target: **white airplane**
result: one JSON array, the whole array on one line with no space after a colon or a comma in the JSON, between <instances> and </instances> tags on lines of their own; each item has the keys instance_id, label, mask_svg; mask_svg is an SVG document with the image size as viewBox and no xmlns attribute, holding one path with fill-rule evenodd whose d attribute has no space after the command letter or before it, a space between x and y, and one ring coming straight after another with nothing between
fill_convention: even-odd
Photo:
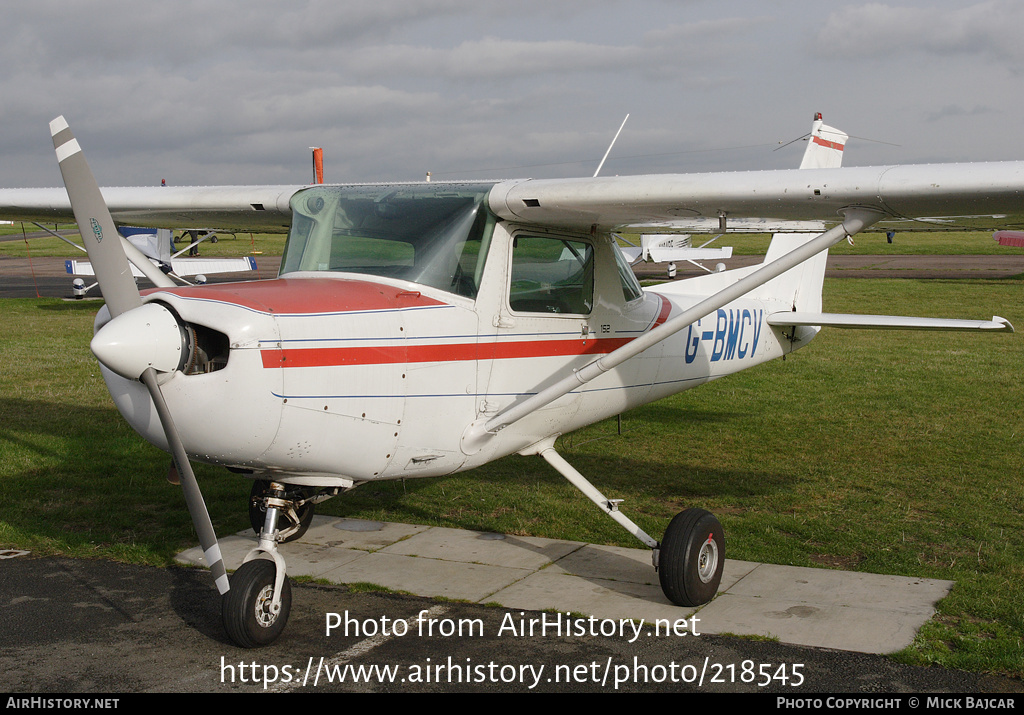
<instances>
[{"instance_id":1,"label":"white airplane","mask_svg":"<svg viewBox=\"0 0 1024 715\"><path fill-rule=\"evenodd\" d=\"M1011 332L1006 320L957 320L823 313L821 291L827 248L864 230L886 228L1023 228L1024 162L846 168L487 182L196 188L99 188L66 121L60 116L50 126L66 189L0 189L0 218L48 221L73 218L80 226L105 299L91 345L116 406L136 431L173 455L190 512L222 600L223 625L233 642L251 648L275 641L287 622L292 594L277 542L301 535L317 501L371 481L438 476L464 471L513 453L540 456L650 549L666 598L684 607L705 604L717 591L726 555L722 528L712 513L690 508L673 518L660 541L644 532L554 450L557 436L632 408L785 355L807 344L823 326ZM158 270L156 289L139 294L114 220L137 225L211 225L226 228L289 231L278 279L177 288ZM641 289L610 233L699 219L727 229L734 221L819 222L821 230L775 237L762 264ZM222 466L255 480L250 515L260 532L259 543L229 580L206 507L190 465L191 458Z\"/></svg>"},{"instance_id":2,"label":"white airplane","mask_svg":"<svg viewBox=\"0 0 1024 715\"><path fill-rule=\"evenodd\" d=\"M205 284L207 275L227 273L252 272L258 270L254 257L218 258L181 257L182 254L210 238L216 239L216 230L190 230L183 233L183 237L188 236L189 244L172 254L173 234L171 229L119 226L118 230L122 237L143 253L154 266L166 274L180 278L182 284L190 284L183 277L193 277L196 283ZM75 276L95 276L91 262L69 259L65 263L66 273ZM73 282L74 295L81 298L99 283L88 285L79 278ZM132 271L135 278L145 278L143 270L132 265Z\"/></svg>"}]
</instances>

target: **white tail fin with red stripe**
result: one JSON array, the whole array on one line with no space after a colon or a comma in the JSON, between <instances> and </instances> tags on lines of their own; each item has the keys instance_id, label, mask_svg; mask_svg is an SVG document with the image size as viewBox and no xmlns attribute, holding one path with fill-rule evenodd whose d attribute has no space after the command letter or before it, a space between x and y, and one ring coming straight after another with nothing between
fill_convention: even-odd
<instances>
[{"instance_id":1,"label":"white tail fin with red stripe","mask_svg":"<svg viewBox=\"0 0 1024 715\"><path fill-rule=\"evenodd\" d=\"M824 124L821 113L816 113L807 145L800 167L802 169L829 168L840 168L845 144L849 138L847 134L839 130Z\"/></svg>"}]
</instances>

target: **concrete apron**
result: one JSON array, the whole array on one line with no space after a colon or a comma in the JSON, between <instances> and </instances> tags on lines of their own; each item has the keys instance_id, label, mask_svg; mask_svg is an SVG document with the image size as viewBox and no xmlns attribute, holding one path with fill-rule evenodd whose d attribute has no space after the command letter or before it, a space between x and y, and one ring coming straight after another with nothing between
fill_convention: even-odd
<instances>
[{"instance_id":1,"label":"concrete apron","mask_svg":"<svg viewBox=\"0 0 1024 715\"><path fill-rule=\"evenodd\" d=\"M674 606L663 595L648 549L635 549L433 527L318 516L301 540L279 546L291 576L307 576L339 584L363 582L423 596L496 604L512 610L569 612L605 619L679 623L684 619L700 633L772 637L784 643L869 653L890 653L910 645L919 628L934 614L934 606L954 585L949 581L773 565L727 560L719 593L714 600L699 609ZM251 531L223 538L220 543L227 569L234 571L257 541ZM206 566L198 546L176 556L181 563Z\"/></svg>"}]
</instances>

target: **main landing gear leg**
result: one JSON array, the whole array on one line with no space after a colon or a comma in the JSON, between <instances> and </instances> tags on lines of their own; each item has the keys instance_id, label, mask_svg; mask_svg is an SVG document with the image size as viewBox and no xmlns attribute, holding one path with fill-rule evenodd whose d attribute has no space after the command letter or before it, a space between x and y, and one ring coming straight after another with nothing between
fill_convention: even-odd
<instances>
[{"instance_id":1,"label":"main landing gear leg","mask_svg":"<svg viewBox=\"0 0 1024 715\"><path fill-rule=\"evenodd\" d=\"M230 578L230 589L222 599L222 618L225 629L233 642L242 647L253 648L270 644L278 638L287 624L291 603L291 586L286 576L286 563L276 547L280 536L279 522L282 510L287 505L272 495L283 494L285 486L272 482L269 486L264 522L257 545L245 558L241 567ZM270 559L260 557L266 554Z\"/></svg>"},{"instance_id":2,"label":"main landing gear leg","mask_svg":"<svg viewBox=\"0 0 1024 715\"><path fill-rule=\"evenodd\" d=\"M725 548L723 531L719 522L710 512L695 508L688 509L673 517L660 544L618 510L619 500L609 500L554 450L554 438L548 438L526 453L537 453L610 516L651 549L654 567L659 573L660 583L667 598L676 605L691 607L706 604L716 595L721 580L725 559Z\"/></svg>"}]
</instances>

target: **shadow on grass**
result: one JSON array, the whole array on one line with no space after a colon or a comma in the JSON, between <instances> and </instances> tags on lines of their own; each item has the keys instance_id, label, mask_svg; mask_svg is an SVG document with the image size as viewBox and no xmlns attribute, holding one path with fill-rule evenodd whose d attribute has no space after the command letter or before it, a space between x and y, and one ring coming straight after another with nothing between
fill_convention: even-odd
<instances>
[{"instance_id":1,"label":"shadow on grass","mask_svg":"<svg viewBox=\"0 0 1024 715\"><path fill-rule=\"evenodd\" d=\"M171 458L133 432L113 407L85 406L38 401L0 398L0 495L5 506L0 511L0 540L11 541L14 547L71 555L100 555L146 563L165 563L175 552L195 544L196 539L181 489L165 480ZM232 533L247 524L248 480L234 478L224 469L196 463L196 474L218 533Z\"/></svg>"},{"instance_id":2,"label":"shadow on grass","mask_svg":"<svg viewBox=\"0 0 1024 715\"><path fill-rule=\"evenodd\" d=\"M0 489L5 505L0 515L13 546L74 555L90 552L148 563L165 563L178 551L193 546L196 539L180 488L165 482L170 457L135 434L113 407L86 406L0 397ZM513 455L461 474L440 478L367 483L317 507L318 513L453 527L475 531L533 535L592 543L637 546L638 542L540 458ZM624 500L622 511L657 539L675 513L693 505L720 511L790 489L793 478L774 465L752 471L705 464L706 450L696 449L677 461L663 455L623 454L624 438L614 436L585 451L562 450L566 458L609 498ZM218 467L195 463L195 469L215 527L222 536L248 527L247 499L251 483ZM731 415L655 406L636 426L662 421L671 425L729 421Z\"/></svg>"},{"instance_id":3,"label":"shadow on grass","mask_svg":"<svg viewBox=\"0 0 1024 715\"><path fill-rule=\"evenodd\" d=\"M432 479L368 483L318 507L318 512L337 516L423 524L488 532L538 536L591 543L639 547L641 543L611 519L541 458L513 455L464 473ZM693 505L713 510L752 499L757 500L789 489L793 481L790 475L763 469L756 472L711 468L696 464L667 465L659 462L606 455L565 454L566 459L610 499L623 499L622 512L658 539L673 515Z\"/></svg>"}]
</instances>

